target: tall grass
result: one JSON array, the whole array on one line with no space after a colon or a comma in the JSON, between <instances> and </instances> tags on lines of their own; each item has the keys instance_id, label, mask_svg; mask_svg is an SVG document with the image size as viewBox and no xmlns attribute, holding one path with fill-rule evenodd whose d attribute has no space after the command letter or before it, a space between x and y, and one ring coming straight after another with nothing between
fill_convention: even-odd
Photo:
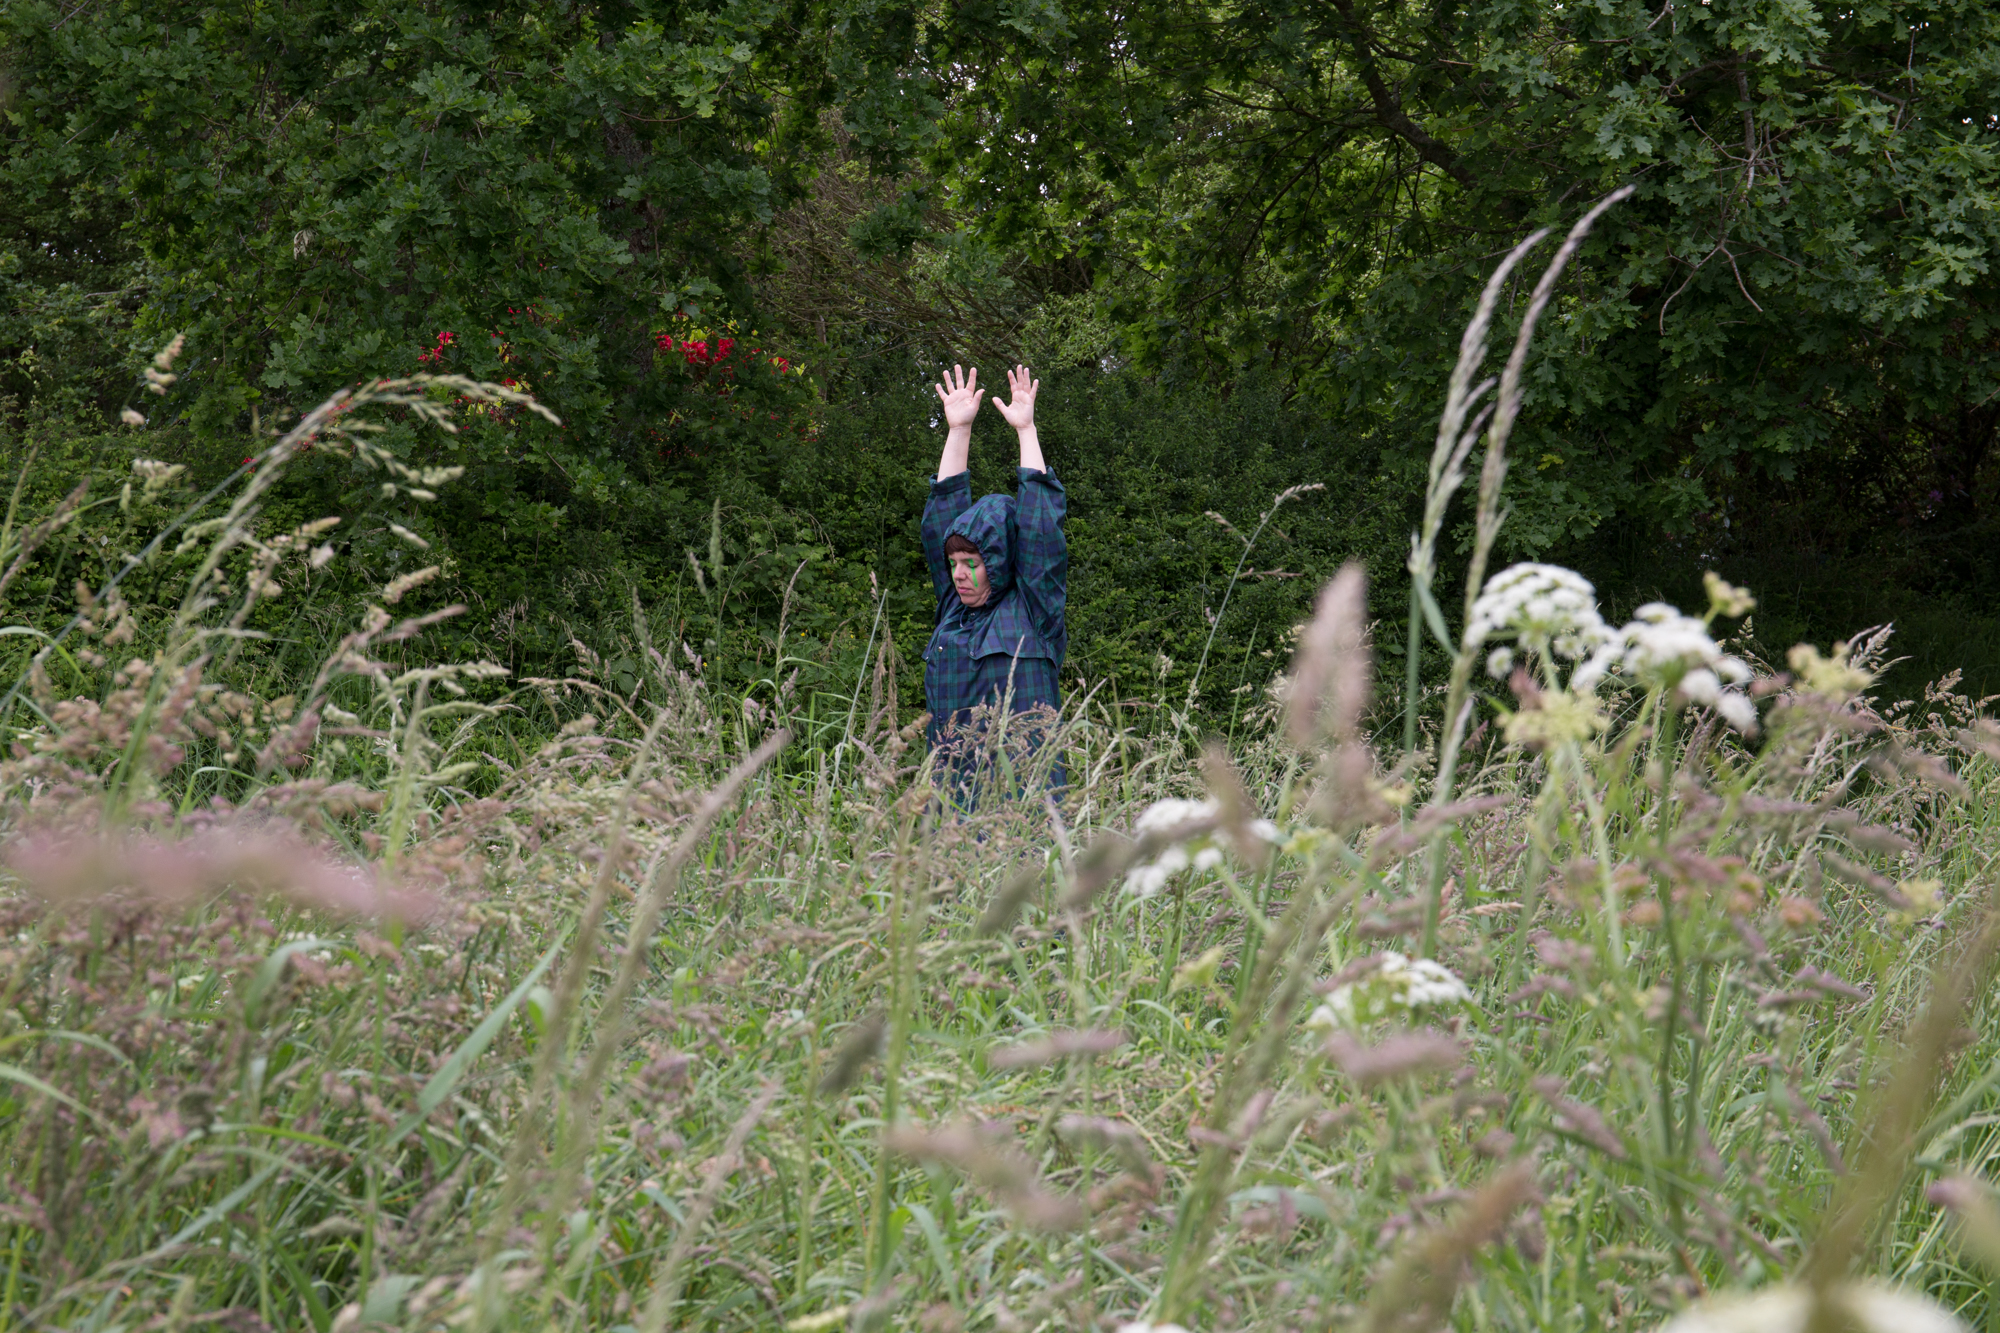
<instances>
[{"instance_id":1,"label":"tall grass","mask_svg":"<svg viewBox=\"0 0 2000 1333\"><path fill-rule=\"evenodd\" d=\"M843 698L799 698L777 670L746 698L711 689L695 654L633 622L644 678L505 684L499 667L404 657L436 618L395 612L420 575L389 584L308 675L251 688L243 673L257 606L310 580L320 528L272 532L263 505L299 448L351 450L417 503L449 482L371 452L368 412L447 418L449 402L519 403L493 385L399 380L346 393L257 454L222 513L178 528L194 572L178 605L155 613L90 587L63 642L36 640L10 704L0 1048L0 1326L81 1328L954 1328L1581 1329L1656 1323L1681 1306L1782 1283L1831 1320L1863 1276L1903 1283L1988 1326L2000 1319L1981 1260L2000 1240L1982 1171L1999 1146L1991 975L1997 733L1947 687L1901 709L1870 701L1887 634L1755 672L1755 726L1727 727L1690 666L1587 683L1554 637L1520 631L1507 693L1486 694L1479 580L1453 635L1424 565L1478 432L1459 400L1413 555L1413 632L1427 620L1458 663L1434 743L1378 758L1361 571L1348 569L1325 590L1291 673L1231 753L1169 725L1136 735L1092 692L1069 701L1052 745L994 718L974 810L950 809L894 690L893 647L876 630ZM1507 412L1496 412L1474 522L1488 548L1500 522ZM523 706L559 720L537 744L502 751L500 728ZM10 521L4 548L25 554L55 515ZM1470 396L1486 347L1469 335L1454 394ZM1745 595L1717 583L1704 627L1741 612Z\"/></svg>"}]
</instances>

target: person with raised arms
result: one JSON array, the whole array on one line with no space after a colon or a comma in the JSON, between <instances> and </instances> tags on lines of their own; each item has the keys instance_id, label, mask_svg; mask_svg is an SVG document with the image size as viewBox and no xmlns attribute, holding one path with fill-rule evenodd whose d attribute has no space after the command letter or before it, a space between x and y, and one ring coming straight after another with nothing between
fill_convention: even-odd
<instances>
[{"instance_id":1,"label":"person with raised arms","mask_svg":"<svg viewBox=\"0 0 2000 1333\"><path fill-rule=\"evenodd\" d=\"M981 406L976 371L954 365L936 387L948 433L922 518L922 541L937 600L936 625L924 651L926 701L931 716L929 735L941 775L950 778L961 797L970 794L990 718L1007 716L1009 727L1021 726L1032 752L1060 709L1058 674L1068 645L1065 618L1068 554L1062 527L1066 514L1066 493L1043 457L1034 417L1039 382L1020 364L1007 375L1011 402L994 397L991 402L1016 433L1019 450L1016 496L995 492L972 500L968 467L973 422ZM1060 789L1063 779L1059 762L1051 767L1051 784Z\"/></svg>"}]
</instances>

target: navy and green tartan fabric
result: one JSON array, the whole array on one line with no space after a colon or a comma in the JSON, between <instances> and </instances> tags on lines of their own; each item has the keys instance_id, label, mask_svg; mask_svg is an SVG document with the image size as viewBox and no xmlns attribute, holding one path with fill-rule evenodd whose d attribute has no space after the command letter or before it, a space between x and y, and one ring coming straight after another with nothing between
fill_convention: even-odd
<instances>
[{"instance_id":1,"label":"navy and green tartan fabric","mask_svg":"<svg viewBox=\"0 0 2000 1333\"><path fill-rule=\"evenodd\" d=\"M968 473L932 482L922 522L922 540L937 599L937 625L925 649L925 693L931 719L929 734L933 747L963 744L973 708L1007 703L1013 713L1060 706L1058 673L1067 645L1065 610L1068 557L1061 526L1066 514L1065 490L1050 471L1018 469L1018 497L995 493L972 502ZM979 549L992 592L982 607L964 607L953 586L943 546L952 534L963 535Z\"/></svg>"}]
</instances>

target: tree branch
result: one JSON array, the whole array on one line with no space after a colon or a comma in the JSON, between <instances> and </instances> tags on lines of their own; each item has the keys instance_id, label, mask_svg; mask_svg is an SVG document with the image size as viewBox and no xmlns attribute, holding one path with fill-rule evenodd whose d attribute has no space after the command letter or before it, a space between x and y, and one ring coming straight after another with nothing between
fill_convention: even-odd
<instances>
[{"instance_id":1,"label":"tree branch","mask_svg":"<svg viewBox=\"0 0 2000 1333\"><path fill-rule=\"evenodd\" d=\"M1477 187L1478 179L1464 164L1460 156L1443 143L1430 135L1405 113L1400 102L1382 76L1371 49L1369 36L1356 15L1351 0L1331 0L1343 19L1363 80L1372 100L1377 121L1410 144L1424 160L1440 168L1468 189Z\"/></svg>"}]
</instances>

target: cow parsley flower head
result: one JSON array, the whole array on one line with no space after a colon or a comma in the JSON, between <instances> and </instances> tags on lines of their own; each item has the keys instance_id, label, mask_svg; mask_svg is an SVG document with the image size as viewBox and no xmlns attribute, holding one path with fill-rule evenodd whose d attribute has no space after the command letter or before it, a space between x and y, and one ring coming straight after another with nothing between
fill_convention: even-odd
<instances>
[{"instance_id":1,"label":"cow parsley flower head","mask_svg":"<svg viewBox=\"0 0 2000 1333\"><path fill-rule=\"evenodd\" d=\"M1141 898L1150 898L1162 891L1174 876L1191 865L1191 859L1184 846L1168 847L1155 861L1133 867L1126 874L1126 890Z\"/></svg>"},{"instance_id":2,"label":"cow parsley flower head","mask_svg":"<svg viewBox=\"0 0 2000 1333\"><path fill-rule=\"evenodd\" d=\"M1214 835L1213 827L1199 828L1206 821L1213 821L1219 813L1219 804L1213 799L1166 798L1148 807L1134 821L1134 837L1139 838L1192 826L1186 838L1173 842L1152 861L1134 866L1126 874L1126 890L1142 898L1154 897L1180 872L1191 867L1199 872L1214 868L1223 860L1223 848ZM1249 826L1252 835L1274 845L1285 841L1282 832L1268 819L1255 819Z\"/></svg>"},{"instance_id":3,"label":"cow parsley flower head","mask_svg":"<svg viewBox=\"0 0 2000 1333\"><path fill-rule=\"evenodd\" d=\"M1624 668L1649 684L1677 685L1692 674L1706 670L1716 679L1716 688L1723 682L1742 684L1751 680L1751 671L1740 659L1724 654L1701 620L1685 615L1669 604L1654 602L1640 607L1621 635L1625 641ZM1707 690L1714 687L1697 684L1697 688Z\"/></svg>"},{"instance_id":4,"label":"cow parsley flower head","mask_svg":"<svg viewBox=\"0 0 2000 1333\"><path fill-rule=\"evenodd\" d=\"M1374 969L1363 976L1335 988L1305 1021L1312 1028L1355 1027L1388 1017L1406 1019L1420 1009L1469 1003L1473 999L1469 990L1458 976L1433 959L1412 959L1392 950L1378 955Z\"/></svg>"},{"instance_id":5,"label":"cow parsley flower head","mask_svg":"<svg viewBox=\"0 0 2000 1333\"><path fill-rule=\"evenodd\" d=\"M1215 817L1219 806L1213 799L1197 800L1168 797L1154 803L1141 813L1134 822L1134 833L1139 836L1158 831L1172 829L1184 824Z\"/></svg>"},{"instance_id":6,"label":"cow parsley flower head","mask_svg":"<svg viewBox=\"0 0 2000 1333\"><path fill-rule=\"evenodd\" d=\"M1757 718L1751 699L1732 687L1747 684L1754 674L1744 661L1723 651L1709 633L1705 622L1686 615L1670 605L1657 602L1640 606L1632 620L1579 667L1571 682L1577 691L1592 692L1611 671L1628 675L1644 686L1676 691L1680 700L1713 707L1731 726L1744 733L1755 729Z\"/></svg>"},{"instance_id":7,"label":"cow parsley flower head","mask_svg":"<svg viewBox=\"0 0 2000 1333\"><path fill-rule=\"evenodd\" d=\"M1598 612L1592 585L1577 572L1555 565L1528 562L1512 565L1491 577L1475 601L1466 633L1467 644L1476 645L1496 637L1512 637L1530 651L1574 661L1588 656L1613 636ZM1513 667L1513 650L1502 646L1489 655L1486 669L1495 677L1503 676Z\"/></svg>"},{"instance_id":8,"label":"cow parsley flower head","mask_svg":"<svg viewBox=\"0 0 2000 1333\"><path fill-rule=\"evenodd\" d=\"M1967 1333L1967 1327L1954 1313L1924 1294L1865 1280L1834 1284L1820 1294L1802 1285L1780 1284L1751 1293L1721 1293L1698 1302L1661 1327L1658 1333L1802 1333L1823 1323L1861 1333Z\"/></svg>"}]
</instances>

